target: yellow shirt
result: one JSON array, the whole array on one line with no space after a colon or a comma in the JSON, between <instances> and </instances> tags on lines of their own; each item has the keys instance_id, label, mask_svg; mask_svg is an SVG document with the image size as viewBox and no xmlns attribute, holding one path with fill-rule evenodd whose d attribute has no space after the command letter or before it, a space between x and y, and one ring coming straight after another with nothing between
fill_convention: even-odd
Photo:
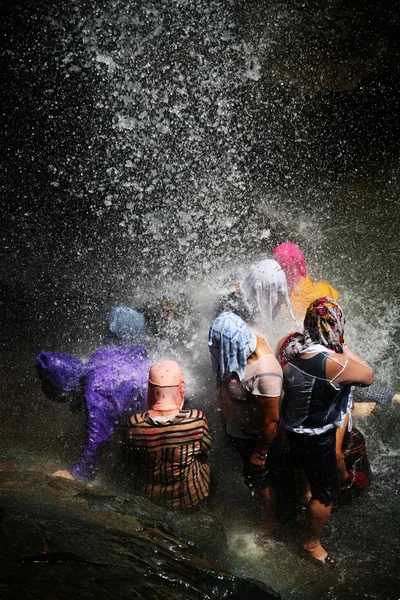
<instances>
[{"instance_id":1,"label":"yellow shirt","mask_svg":"<svg viewBox=\"0 0 400 600\"><path fill-rule=\"evenodd\" d=\"M294 287L290 293L290 300L295 317L298 319L304 318L306 310L311 303L318 298L323 297L329 297L336 301L339 296L339 292L329 284L326 282L314 282L308 277L304 277L299 280L298 284Z\"/></svg>"}]
</instances>

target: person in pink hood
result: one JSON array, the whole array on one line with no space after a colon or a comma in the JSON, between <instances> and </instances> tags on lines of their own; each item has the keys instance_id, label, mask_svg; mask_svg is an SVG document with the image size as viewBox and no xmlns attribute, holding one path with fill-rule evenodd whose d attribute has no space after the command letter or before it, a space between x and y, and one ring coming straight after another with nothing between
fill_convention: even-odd
<instances>
[{"instance_id":1,"label":"person in pink hood","mask_svg":"<svg viewBox=\"0 0 400 600\"><path fill-rule=\"evenodd\" d=\"M303 318L305 312L310 303L317 298L324 297L329 297L336 301L339 296L339 292L328 283L323 281L319 282L314 282L308 277L306 263L304 255L300 248L295 244L290 242L286 242L277 246L273 252L273 257L280 265L285 272L291 306L296 318Z\"/></svg>"},{"instance_id":2,"label":"person in pink hood","mask_svg":"<svg viewBox=\"0 0 400 600\"><path fill-rule=\"evenodd\" d=\"M177 362L170 360L162 360L152 365L149 372L148 381L147 411L130 417L126 449L126 458L132 466L133 481L136 489L151 499L162 503L171 508L185 509L194 507L209 496L210 468L207 462L212 443L205 415L198 409L183 410L186 387L183 373Z\"/></svg>"}]
</instances>

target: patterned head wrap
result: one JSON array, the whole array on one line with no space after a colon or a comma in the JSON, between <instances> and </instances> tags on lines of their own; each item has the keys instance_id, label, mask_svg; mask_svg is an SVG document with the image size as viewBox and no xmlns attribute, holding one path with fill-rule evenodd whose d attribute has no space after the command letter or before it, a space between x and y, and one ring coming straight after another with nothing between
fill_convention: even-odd
<instances>
[{"instance_id":1,"label":"patterned head wrap","mask_svg":"<svg viewBox=\"0 0 400 600\"><path fill-rule=\"evenodd\" d=\"M328 349L338 353L343 353L344 339L344 330L345 320L341 308L337 302L330 298L326 297L322 297L312 302L307 309L304 321L304 334L296 333L290 334L284 341L280 350L280 362L282 366L292 359L298 354L316 344L320 344Z\"/></svg>"},{"instance_id":2,"label":"patterned head wrap","mask_svg":"<svg viewBox=\"0 0 400 600\"><path fill-rule=\"evenodd\" d=\"M149 383L147 401L147 405L149 410L167 411L177 409L179 411L183 404L186 387L183 373L178 363L172 360L162 360L153 364L150 369L148 379Z\"/></svg>"},{"instance_id":3,"label":"patterned head wrap","mask_svg":"<svg viewBox=\"0 0 400 600\"><path fill-rule=\"evenodd\" d=\"M124 345L141 344L145 341L146 333L145 317L141 312L125 306L117 306L112 309L108 317L108 331L114 339L114 341L120 345Z\"/></svg>"},{"instance_id":4,"label":"patterned head wrap","mask_svg":"<svg viewBox=\"0 0 400 600\"><path fill-rule=\"evenodd\" d=\"M255 335L241 318L237 315L231 312L223 312L218 316L210 327L208 344L209 344L214 375L218 383L229 378L231 374L236 373L241 381L245 372L247 359L255 350L257 343L257 339Z\"/></svg>"},{"instance_id":5,"label":"patterned head wrap","mask_svg":"<svg viewBox=\"0 0 400 600\"><path fill-rule=\"evenodd\" d=\"M285 273L279 264L275 260L269 259L265 259L254 265L250 269L249 273L245 279L241 284L241 289L246 299L257 303L262 318L271 322L276 315L281 305L285 302L289 309L292 317L294 320L288 293L288 288Z\"/></svg>"},{"instance_id":6,"label":"patterned head wrap","mask_svg":"<svg viewBox=\"0 0 400 600\"><path fill-rule=\"evenodd\" d=\"M310 304L306 312L304 323L304 335L306 344L309 343L317 342L338 353L343 353L345 320L341 308L332 298L324 297L316 300Z\"/></svg>"},{"instance_id":7,"label":"patterned head wrap","mask_svg":"<svg viewBox=\"0 0 400 600\"><path fill-rule=\"evenodd\" d=\"M273 250L273 257L280 265L284 269L289 290L295 287L300 279L307 276L307 269L304 255L300 248L295 243L287 242L279 245Z\"/></svg>"}]
</instances>

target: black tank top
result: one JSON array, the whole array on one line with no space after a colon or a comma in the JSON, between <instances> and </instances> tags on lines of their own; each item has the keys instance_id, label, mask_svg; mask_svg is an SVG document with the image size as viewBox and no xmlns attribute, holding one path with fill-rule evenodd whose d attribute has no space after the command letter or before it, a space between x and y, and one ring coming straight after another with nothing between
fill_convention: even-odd
<instances>
[{"instance_id":1,"label":"black tank top","mask_svg":"<svg viewBox=\"0 0 400 600\"><path fill-rule=\"evenodd\" d=\"M328 353L320 352L310 359L303 359L298 356L284 366L283 370L285 394L282 403L281 412L283 424L287 429L312 435L322 433L321 429L327 430L333 427L339 427L347 408L350 385L340 383L337 389L326 379L326 364Z\"/></svg>"}]
</instances>

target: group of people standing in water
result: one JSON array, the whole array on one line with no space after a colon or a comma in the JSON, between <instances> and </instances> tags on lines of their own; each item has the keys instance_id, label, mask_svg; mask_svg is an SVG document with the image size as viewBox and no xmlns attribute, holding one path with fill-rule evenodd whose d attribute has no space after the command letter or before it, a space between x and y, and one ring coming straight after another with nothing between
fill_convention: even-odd
<instances>
[{"instance_id":1,"label":"group of people standing in water","mask_svg":"<svg viewBox=\"0 0 400 600\"><path fill-rule=\"evenodd\" d=\"M273 256L252 266L244 279L220 299L217 315L210 327L208 340L218 405L223 419L226 440L242 458L244 483L261 498L262 508L257 539L269 539L276 526L277 489L282 486L282 478L292 477L293 488L297 489L299 512L306 518L301 553L320 566L336 567L336 561L321 544L321 535L342 489L363 490L370 485L370 473L362 436L352 427L351 414L354 402L379 402L388 406L400 403L400 395L374 383L373 369L346 346L344 335L345 320L338 302L338 292L326 282L315 283L308 277L304 255L294 243L284 243L275 248ZM78 461L67 470L58 470L53 475L84 481L92 479L99 468L99 453L120 426L124 436L124 459L131 466L134 488L153 500L175 509L195 508L209 497L212 474L208 461L212 443L206 416L200 408L185 408L186 383L182 369L176 361L167 359L151 363L145 344L148 313L119 305L110 312L104 346L95 351L87 361L53 351L43 351L37 357L36 364L45 394L54 401L69 401L71 410L85 409L87 436ZM281 339L274 349L268 341L268 327L285 310L293 323L293 331ZM357 397L359 387L369 388L369 394ZM346 461L346 448L353 442L350 461Z\"/></svg>"}]
</instances>

